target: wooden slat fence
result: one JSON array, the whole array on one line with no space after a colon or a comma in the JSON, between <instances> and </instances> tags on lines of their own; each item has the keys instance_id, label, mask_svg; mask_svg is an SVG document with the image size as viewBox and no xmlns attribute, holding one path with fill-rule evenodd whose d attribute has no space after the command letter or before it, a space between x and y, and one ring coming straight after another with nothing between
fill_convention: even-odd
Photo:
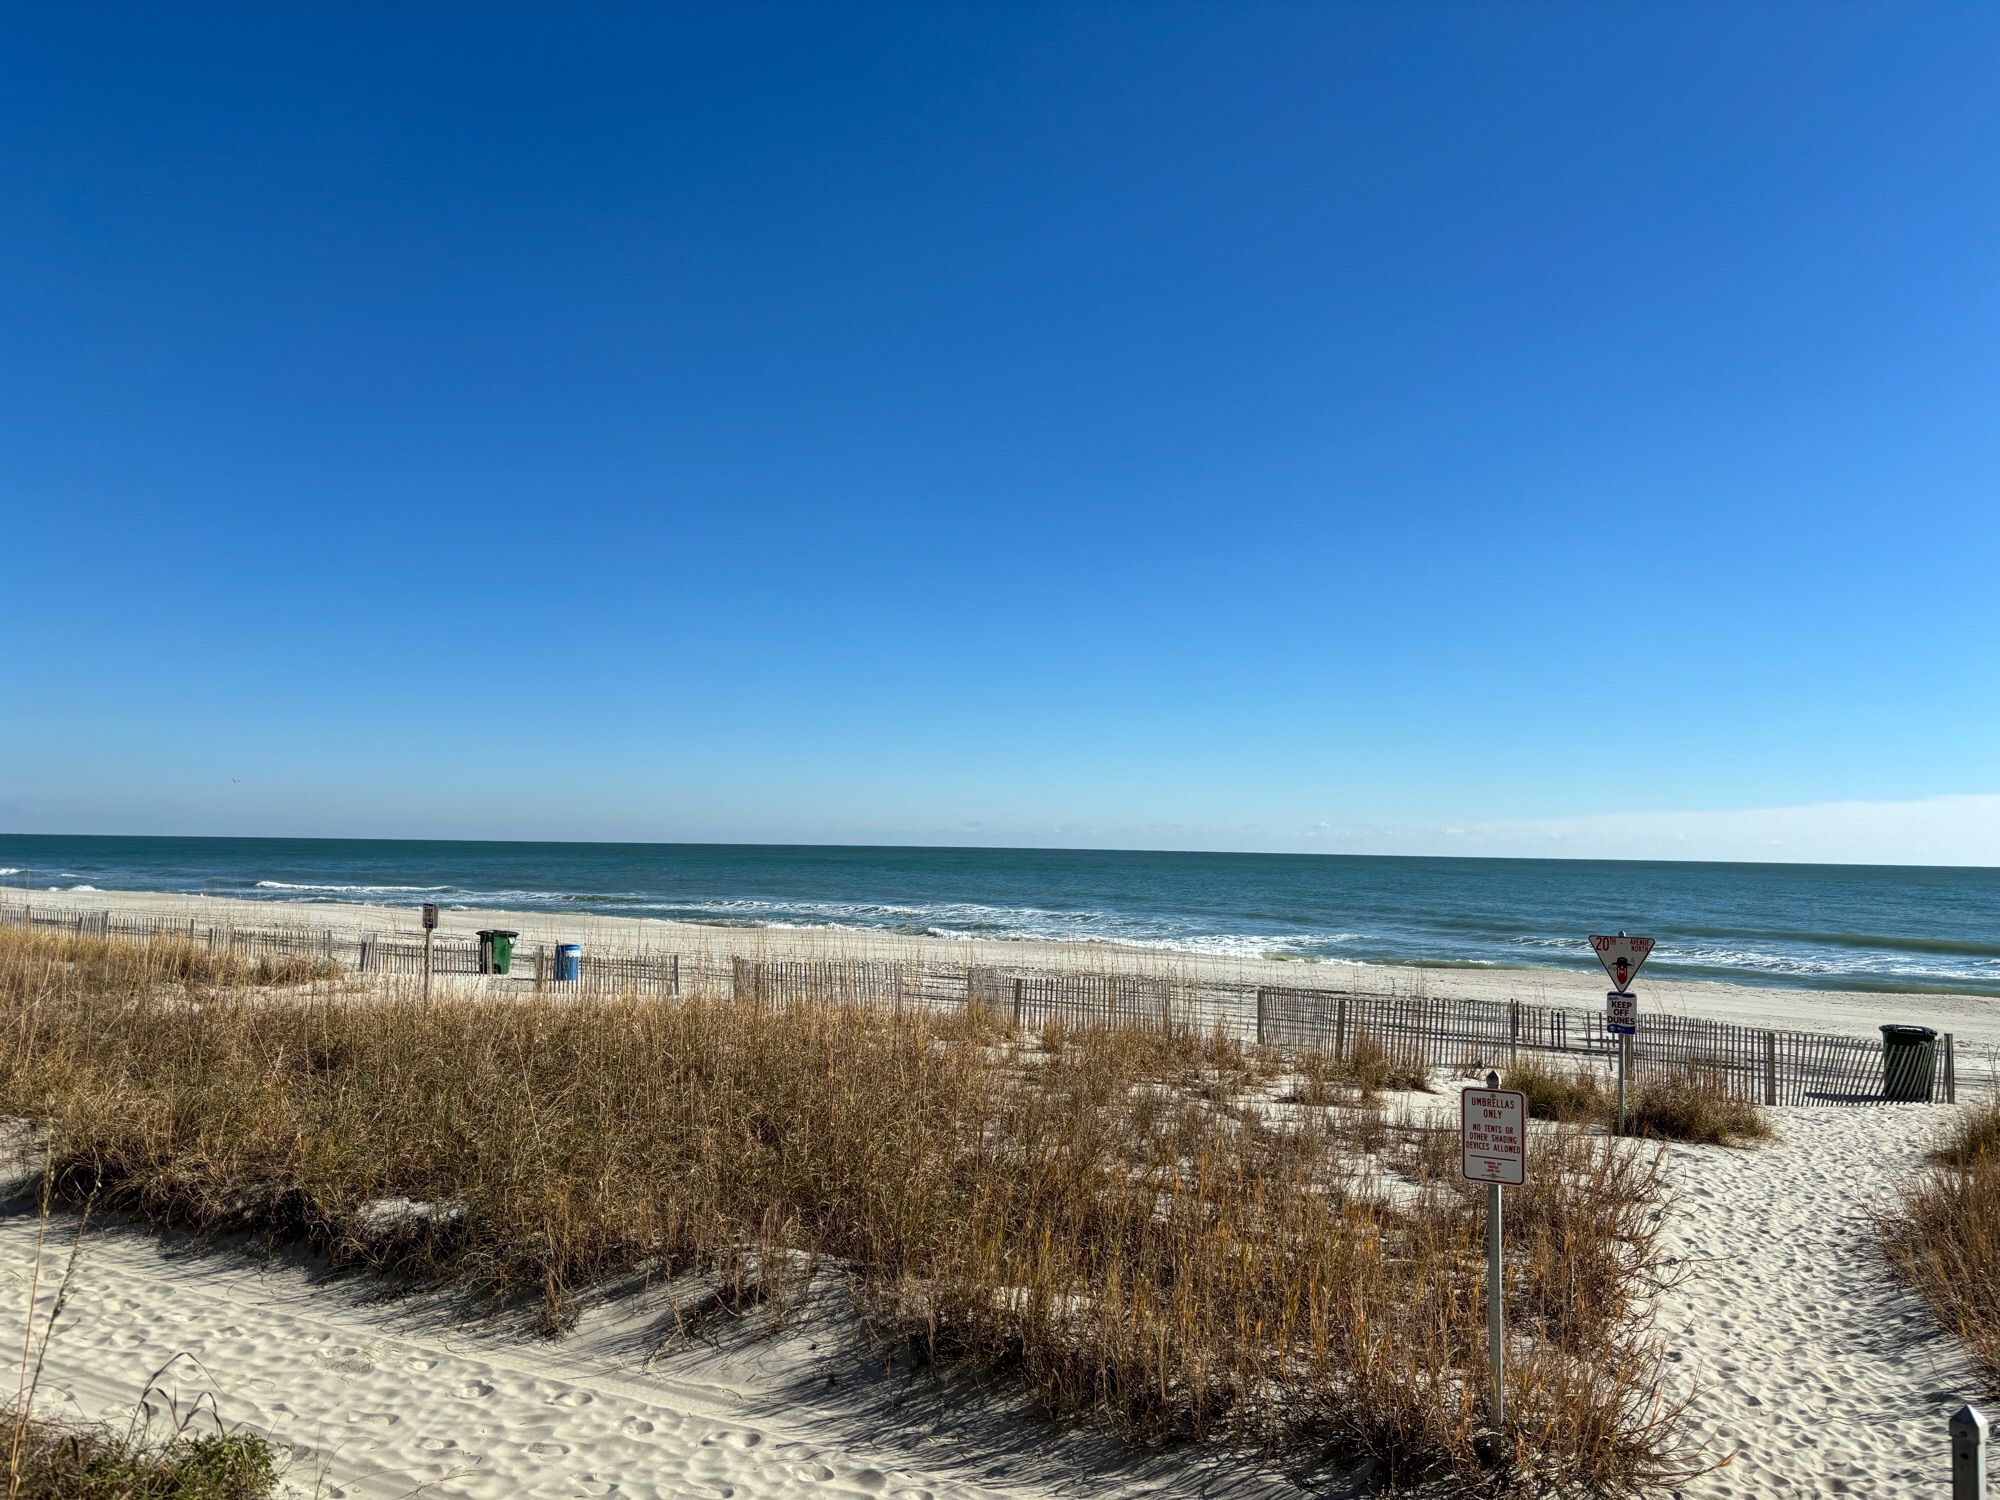
<instances>
[{"instance_id":1,"label":"wooden slat fence","mask_svg":"<svg viewBox=\"0 0 2000 1500\"><path fill-rule=\"evenodd\" d=\"M1616 1053L1600 1012L1571 1007L1172 979L1146 975L847 960L765 960L637 951L584 954L576 981L556 983L553 944L516 945L511 983L564 992L746 1000L766 1006L983 1007L1020 1026L1128 1027L1227 1034L1291 1053L1312 1051L1347 1059L1359 1048L1374 1048L1398 1064L1448 1068L1499 1067L1533 1052L1608 1060ZM1643 1010L1631 1060L1636 1079L1667 1069L1697 1068L1725 1080L1734 1094L1766 1104L1838 1104L1880 1101L1883 1089L1882 1045L1861 1037L1762 1029ZM349 934L298 926L248 928L187 918L0 902L0 922L81 935L188 942L262 957L301 956L327 960L370 975L417 976L424 972L425 942L411 933ZM478 976L478 943L454 934L434 939L430 959L434 975ZM1953 1038L1942 1037L1935 1097L1955 1101L1958 1082Z\"/></svg>"}]
</instances>

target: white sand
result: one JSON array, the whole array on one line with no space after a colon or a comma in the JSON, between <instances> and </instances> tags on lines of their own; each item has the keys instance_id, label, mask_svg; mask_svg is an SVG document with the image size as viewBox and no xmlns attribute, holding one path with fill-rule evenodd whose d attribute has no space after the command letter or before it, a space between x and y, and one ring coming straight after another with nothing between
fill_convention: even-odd
<instances>
[{"instance_id":1,"label":"white sand","mask_svg":"<svg viewBox=\"0 0 2000 1500\"><path fill-rule=\"evenodd\" d=\"M1669 1252L1685 1258L1689 1280L1663 1298L1658 1325L1675 1362L1675 1394L1693 1393L1692 1424L1718 1455L1736 1453L1729 1465L1687 1487L1689 1500L1784 1496L1935 1497L1949 1489L1947 1418L1965 1400L1980 1400L1979 1383L1960 1342L1942 1331L1924 1304L1894 1279L1880 1251L1870 1217L1887 1209L1950 1113L1927 1105L1857 1108L1788 1108L1771 1111L1783 1142L1750 1150L1669 1146L1668 1176L1678 1199L1667 1221Z\"/></svg>"},{"instance_id":2,"label":"white sand","mask_svg":"<svg viewBox=\"0 0 2000 1500\"><path fill-rule=\"evenodd\" d=\"M444 914L447 929L466 935L483 926L519 930L525 942L579 941L595 952L645 948L660 953L923 961L1146 972L1395 993L1602 1007L1607 981L1594 969L1514 968L1438 968L1224 959L1169 950L1102 944L999 940L940 940L855 930L729 927L634 918L455 909ZM1821 1031L1875 1037L1882 1022L1925 1024L1955 1034L1963 1076L1990 1071L2000 1056L2000 1001L1991 997L1786 988L1642 977L1637 989L1645 1006L1764 1028ZM284 903L137 892L47 892L0 886L0 897L46 907L127 912L246 926L302 926L348 934L391 931L420 934L417 908L345 903Z\"/></svg>"},{"instance_id":3,"label":"white sand","mask_svg":"<svg viewBox=\"0 0 2000 1500\"><path fill-rule=\"evenodd\" d=\"M57 1325L36 1410L46 1416L125 1421L154 1370L180 1355L164 1385L186 1405L211 1395L225 1422L265 1433L295 1453L288 1482L298 1494L390 1500L417 1492L481 1500L574 1496L703 1497L707 1500L918 1500L995 1495L1208 1495L1258 1500L1303 1493L1287 1482L1214 1457L1144 1457L1101 1437L1062 1432L1023 1413L1018 1397L883 1370L882 1361L857 1362L851 1318L822 1311L775 1335L749 1330L659 1353L665 1307L661 1296L614 1298L557 1343L467 1317L439 1298L381 1302L375 1281L315 1277L297 1265L255 1261L229 1245L207 1250L126 1230L93 1228L86 1238L68 1310ZM0 1219L0 1305L23 1310L35 1251L36 1221L20 1212ZM44 1277L58 1275L75 1219L56 1219Z\"/></svg>"}]
</instances>

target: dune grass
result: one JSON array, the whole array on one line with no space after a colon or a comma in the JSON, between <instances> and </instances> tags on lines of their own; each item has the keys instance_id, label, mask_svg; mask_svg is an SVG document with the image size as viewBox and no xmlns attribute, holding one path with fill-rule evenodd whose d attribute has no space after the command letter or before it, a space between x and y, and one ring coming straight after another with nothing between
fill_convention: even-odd
<instances>
[{"instance_id":1,"label":"dune grass","mask_svg":"<svg viewBox=\"0 0 2000 1500\"><path fill-rule=\"evenodd\" d=\"M1649 1139L1736 1146L1771 1139L1775 1133L1763 1108L1734 1094L1720 1069L1696 1064L1648 1071L1627 1094L1627 1134ZM1617 1120L1615 1081L1594 1066L1561 1064L1530 1054L1506 1069L1505 1086L1526 1093L1530 1118L1612 1128Z\"/></svg>"},{"instance_id":2,"label":"dune grass","mask_svg":"<svg viewBox=\"0 0 2000 1500\"><path fill-rule=\"evenodd\" d=\"M1615 1116L1615 1096L1608 1090L1601 1072L1592 1066L1560 1064L1540 1055L1528 1053L1504 1070L1504 1087L1524 1093L1530 1119L1579 1124L1605 1124Z\"/></svg>"},{"instance_id":3,"label":"dune grass","mask_svg":"<svg viewBox=\"0 0 2000 1500\"><path fill-rule=\"evenodd\" d=\"M18 1430L19 1440L13 1451L7 1500L267 1500L278 1483L277 1467L269 1446L256 1435L231 1433L154 1441L107 1426L83 1428L32 1421L6 1424L10 1437Z\"/></svg>"},{"instance_id":4,"label":"dune grass","mask_svg":"<svg viewBox=\"0 0 2000 1500\"><path fill-rule=\"evenodd\" d=\"M1877 1221L1888 1258L1905 1280L1927 1301L1945 1328L1957 1334L1973 1353L1995 1394L2000 1394L2000 1097L1963 1109L1932 1154L1929 1168L1906 1188L1895 1211Z\"/></svg>"},{"instance_id":5,"label":"dune grass","mask_svg":"<svg viewBox=\"0 0 2000 1500\"><path fill-rule=\"evenodd\" d=\"M1638 1495L1700 1467L1661 1388L1662 1354L1647 1322L1646 1291L1660 1279L1658 1157L1557 1129L1538 1140L1534 1181L1509 1195L1509 1431L1484 1436L1483 1199L1458 1177L1454 1136L1363 1108L1366 1079L1345 1096L1279 1103L1276 1060L1224 1039L1141 1031L1050 1031L1017 1038L991 1015L636 999L417 1002L411 989L286 991L146 945L0 931L0 1110L45 1130L55 1193L159 1224L312 1245L337 1262L461 1287L497 1306L529 1299L559 1331L595 1285L636 1272L709 1275L724 1295L787 1303L818 1270L837 1269L876 1330L936 1359L966 1360L1024 1381L1053 1415L1104 1421L1137 1441L1200 1438L1316 1461L1368 1461L1392 1485L1445 1475L1499 1489ZM382 1200L411 1200L424 1211L383 1215Z\"/></svg>"},{"instance_id":6,"label":"dune grass","mask_svg":"<svg viewBox=\"0 0 2000 1500\"><path fill-rule=\"evenodd\" d=\"M1628 1101L1628 1128L1631 1133L1647 1138L1703 1144L1742 1146L1776 1137L1765 1109L1731 1091L1721 1070L1696 1064L1669 1068L1644 1078Z\"/></svg>"}]
</instances>

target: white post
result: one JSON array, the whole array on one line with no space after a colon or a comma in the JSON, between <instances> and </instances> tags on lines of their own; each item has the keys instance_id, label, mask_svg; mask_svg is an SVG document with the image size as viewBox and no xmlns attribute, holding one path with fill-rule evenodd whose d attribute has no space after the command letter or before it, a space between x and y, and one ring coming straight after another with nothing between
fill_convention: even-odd
<instances>
[{"instance_id":1,"label":"white post","mask_svg":"<svg viewBox=\"0 0 2000 1500\"><path fill-rule=\"evenodd\" d=\"M1488 1187L1488 1258L1487 1295L1489 1360L1493 1383L1490 1420L1494 1430L1503 1429L1505 1424L1503 1226L1503 1188L1499 1182L1491 1182ZM1488 1071L1487 1088L1498 1089L1500 1081L1498 1072Z\"/></svg>"},{"instance_id":2,"label":"white post","mask_svg":"<svg viewBox=\"0 0 2000 1500\"><path fill-rule=\"evenodd\" d=\"M424 933L424 952L423 1001L427 1005L431 1000L432 948L433 931L427 927Z\"/></svg>"},{"instance_id":3,"label":"white post","mask_svg":"<svg viewBox=\"0 0 2000 1500\"><path fill-rule=\"evenodd\" d=\"M1952 1456L1952 1500L1986 1500L1987 1442L1989 1426L1986 1416L1970 1405L1964 1405L1949 1421Z\"/></svg>"}]
</instances>

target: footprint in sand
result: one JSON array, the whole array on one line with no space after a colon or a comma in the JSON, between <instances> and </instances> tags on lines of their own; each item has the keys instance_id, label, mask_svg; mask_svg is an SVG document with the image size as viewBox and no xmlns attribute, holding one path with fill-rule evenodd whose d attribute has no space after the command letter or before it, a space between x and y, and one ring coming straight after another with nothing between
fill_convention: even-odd
<instances>
[{"instance_id":1,"label":"footprint in sand","mask_svg":"<svg viewBox=\"0 0 2000 1500\"><path fill-rule=\"evenodd\" d=\"M365 1411L355 1411L348 1414L348 1423L365 1425L378 1428L386 1428L394 1426L400 1421L400 1417L394 1413Z\"/></svg>"},{"instance_id":2,"label":"footprint in sand","mask_svg":"<svg viewBox=\"0 0 2000 1500\"><path fill-rule=\"evenodd\" d=\"M526 1445L525 1452L540 1457L558 1457L567 1455L571 1450L566 1444L550 1441L540 1441Z\"/></svg>"},{"instance_id":3,"label":"footprint in sand","mask_svg":"<svg viewBox=\"0 0 2000 1500\"><path fill-rule=\"evenodd\" d=\"M418 1446L421 1450L434 1453L452 1450L458 1446L455 1440L441 1438L427 1437L419 1440Z\"/></svg>"},{"instance_id":4,"label":"footprint in sand","mask_svg":"<svg viewBox=\"0 0 2000 1500\"><path fill-rule=\"evenodd\" d=\"M474 1379L455 1388L450 1392L455 1398L472 1400L483 1399L492 1395L495 1387L485 1382Z\"/></svg>"},{"instance_id":5,"label":"footprint in sand","mask_svg":"<svg viewBox=\"0 0 2000 1500\"><path fill-rule=\"evenodd\" d=\"M433 1358L420 1356L408 1358L405 1362L406 1368L415 1373L425 1373L435 1368L437 1360Z\"/></svg>"},{"instance_id":6,"label":"footprint in sand","mask_svg":"<svg viewBox=\"0 0 2000 1500\"><path fill-rule=\"evenodd\" d=\"M573 1408L578 1408L592 1404L594 1398L588 1393L570 1389L549 1398L547 1404Z\"/></svg>"},{"instance_id":7,"label":"footprint in sand","mask_svg":"<svg viewBox=\"0 0 2000 1500\"><path fill-rule=\"evenodd\" d=\"M655 1430L653 1422L641 1418L631 1417L620 1423L620 1432L629 1437L638 1437L650 1434Z\"/></svg>"}]
</instances>

